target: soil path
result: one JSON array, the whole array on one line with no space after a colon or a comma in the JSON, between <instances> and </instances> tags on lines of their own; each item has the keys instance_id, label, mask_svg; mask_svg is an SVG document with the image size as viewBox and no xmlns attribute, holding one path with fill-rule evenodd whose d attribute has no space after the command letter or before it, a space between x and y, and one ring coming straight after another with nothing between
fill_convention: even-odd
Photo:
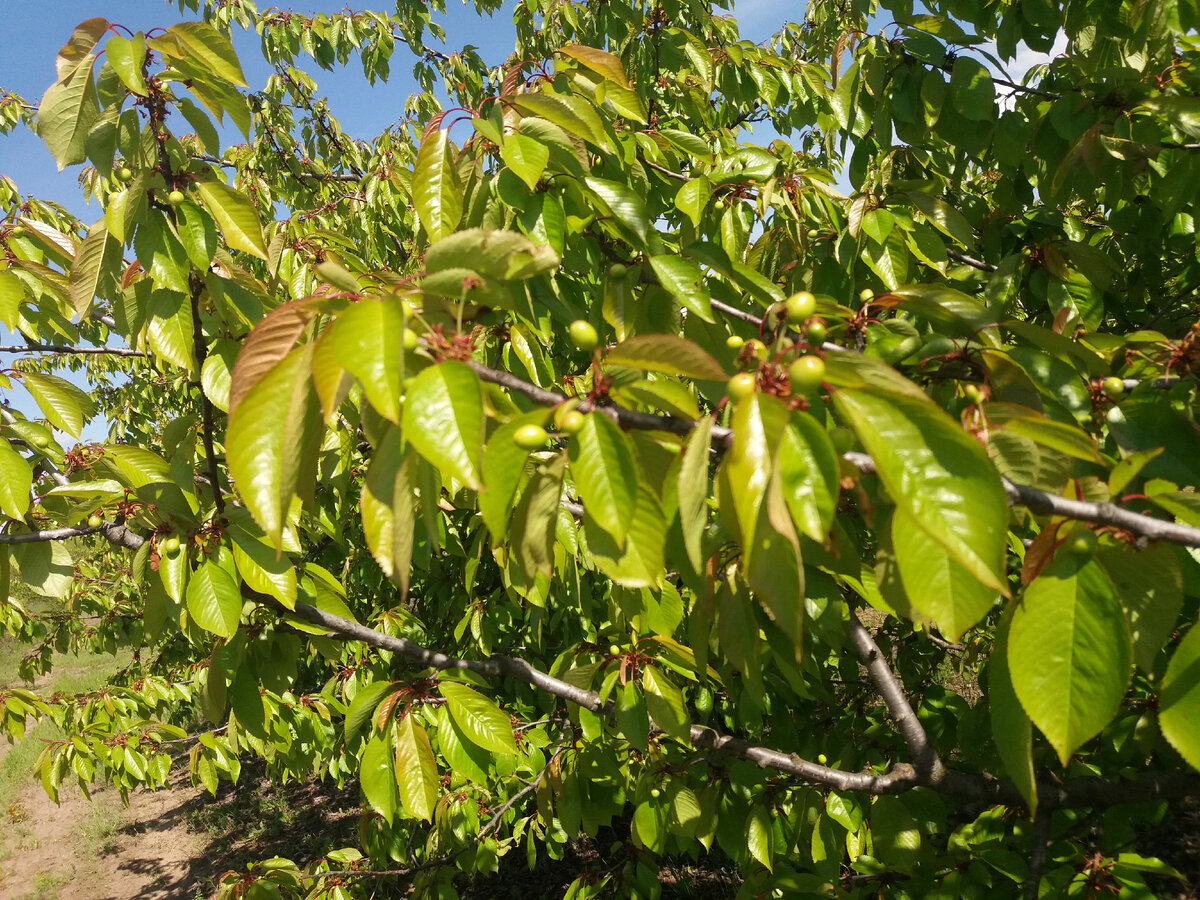
<instances>
[{"instance_id":1,"label":"soil path","mask_svg":"<svg viewBox=\"0 0 1200 900\"><path fill-rule=\"evenodd\" d=\"M185 808L196 795L186 781L170 789L132 793L128 810L122 808L119 793L110 788L97 788L90 803L73 787L64 787L61 805L55 805L32 780L9 807L8 818L18 820L5 826L5 856L0 862L0 900L56 897L86 900L187 900L204 896L195 873L195 858L203 856L203 838L188 831ZM95 822L100 822L100 834L96 834Z\"/></svg>"}]
</instances>

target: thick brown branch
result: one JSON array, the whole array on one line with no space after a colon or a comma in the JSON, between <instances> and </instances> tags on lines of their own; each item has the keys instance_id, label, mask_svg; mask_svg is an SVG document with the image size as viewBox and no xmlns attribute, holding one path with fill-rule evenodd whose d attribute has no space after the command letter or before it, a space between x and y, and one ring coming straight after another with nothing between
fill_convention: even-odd
<instances>
[{"instance_id":1,"label":"thick brown branch","mask_svg":"<svg viewBox=\"0 0 1200 900\"><path fill-rule=\"evenodd\" d=\"M945 252L949 258L985 272L994 272L998 269L995 265L975 258L962 253L952 248L947 247Z\"/></svg>"}]
</instances>

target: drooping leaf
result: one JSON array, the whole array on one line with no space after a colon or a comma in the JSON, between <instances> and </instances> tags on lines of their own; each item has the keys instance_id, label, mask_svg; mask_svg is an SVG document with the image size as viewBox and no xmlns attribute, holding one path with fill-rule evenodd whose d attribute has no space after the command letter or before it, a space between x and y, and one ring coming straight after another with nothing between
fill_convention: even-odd
<instances>
[{"instance_id":1,"label":"drooping leaf","mask_svg":"<svg viewBox=\"0 0 1200 900\"><path fill-rule=\"evenodd\" d=\"M35 122L36 131L46 144L56 161L59 171L70 165L81 162L86 158L86 139L100 112L96 89L92 74L95 56L87 53L80 63L47 90L42 99Z\"/></svg>"},{"instance_id":2,"label":"drooping leaf","mask_svg":"<svg viewBox=\"0 0 1200 900\"><path fill-rule=\"evenodd\" d=\"M702 571L703 565L701 542L708 519L709 474L709 453L711 446L712 419L708 417L702 417L687 439L684 454L677 481L678 508L681 528L689 561L697 572Z\"/></svg>"},{"instance_id":3,"label":"drooping leaf","mask_svg":"<svg viewBox=\"0 0 1200 900\"><path fill-rule=\"evenodd\" d=\"M401 450L402 436L400 429L390 428L373 456L361 496L362 518L365 537L372 554L384 573L396 581L402 596L407 592L416 520L414 507L416 488L412 459Z\"/></svg>"},{"instance_id":4,"label":"drooping leaf","mask_svg":"<svg viewBox=\"0 0 1200 900\"><path fill-rule=\"evenodd\" d=\"M1159 724L1165 737L1193 768L1200 770L1200 732L1195 725L1200 719L1200 626L1193 625L1174 651L1161 685L1159 700Z\"/></svg>"},{"instance_id":5,"label":"drooping leaf","mask_svg":"<svg viewBox=\"0 0 1200 900\"><path fill-rule=\"evenodd\" d=\"M71 301L77 315L81 318L85 317L92 304L101 276L109 242L105 219L102 218L92 225L87 235L81 243L70 271L69 286Z\"/></svg>"},{"instance_id":6,"label":"drooping leaf","mask_svg":"<svg viewBox=\"0 0 1200 900\"><path fill-rule=\"evenodd\" d=\"M510 170L520 178L531 190L535 189L545 170L550 154L548 147L531 137L518 133L514 133L506 136L500 148L501 157Z\"/></svg>"},{"instance_id":7,"label":"drooping leaf","mask_svg":"<svg viewBox=\"0 0 1200 900\"><path fill-rule=\"evenodd\" d=\"M142 68L145 63L147 46L145 36L141 31L127 38L117 34L111 35L105 45L105 51L109 62L126 88L139 96L147 96L148 92Z\"/></svg>"},{"instance_id":8,"label":"drooping leaf","mask_svg":"<svg viewBox=\"0 0 1200 900\"><path fill-rule=\"evenodd\" d=\"M680 689L653 665L647 665L643 671L642 687L644 694L646 707L654 724L668 734L681 741L687 742L690 737L690 722Z\"/></svg>"},{"instance_id":9,"label":"drooping leaf","mask_svg":"<svg viewBox=\"0 0 1200 900\"><path fill-rule=\"evenodd\" d=\"M431 242L439 240L452 232L461 220L463 205L463 193L453 158L454 148L450 143L448 130L439 129L425 136L420 146L413 173L413 203Z\"/></svg>"},{"instance_id":10,"label":"drooping leaf","mask_svg":"<svg viewBox=\"0 0 1200 900\"><path fill-rule=\"evenodd\" d=\"M404 322L398 299L393 296L377 300L365 299L355 303L339 316L333 330L334 352L339 363L352 375L359 380L368 399L380 414L394 423L400 423L400 399L404 365L402 341Z\"/></svg>"},{"instance_id":11,"label":"drooping leaf","mask_svg":"<svg viewBox=\"0 0 1200 900\"><path fill-rule=\"evenodd\" d=\"M430 463L472 489L480 490L484 419L482 391L477 376L463 363L451 360L422 370L414 379L406 395L402 419L405 436Z\"/></svg>"},{"instance_id":12,"label":"drooping leaf","mask_svg":"<svg viewBox=\"0 0 1200 900\"><path fill-rule=\"evenodd\" d=\"M1182 575L1178 560L1171 548L1163 544L1155 544L1141 551L1125 547L1103 547L1097 555L1097 562L1111 580L1129 623L1132 642L1133 659L1140 669L1149 674L1154 673L1156 657L1167 644L1182 609L1183 597Z\"/></svg>"},{"instance_id":13,"label":"drooping leaf","mask_svg":"<svg viewBox=\"0 0 1200 900\"><path fill-rule=\"evenodd\" d=\"M186 595L188 610L193 620L204 629L225 638L232 637L237 628L242 608L242 599L236 582L225 569L208 559L189 578Z\"/></svg>"},{"instance_id":14,"label":"drooping leaf","mask_svg":"<svg viewBox=\"0 0 1200 900\"><path fill-rule=\"evenodd\" d=\"M411 713L401 720L396 729L395 764L395 778L400 799L409 813L416 817L427 821L431 820L438 799L440 786L436 762L428 735L424 728Z\"/></svg>"},{"instance_id":15,"label":"drooping leaf","mask_svg":"<svg viewBox=\"0 0 1200 900\"><path fill-rule=\"evenodd\" d=\"M629 439L605 414L599 412L585 416L582 428L570 438L569 449L572 475L588 515L609 534L619 547L623 547L636 505L637 472Z\"/></svg>"},{"instance_id":16,"label":"drooping leaf","mask_svg":"<svg viewBox=\"0 0 1200 900\"><path fill-rule=\"evenodd\" d=\"M1030 719L1045 734L1064 765L1078 747L1102 729L1113 718L1131 676L1130 630L1111 583L1097 563L1069 554L1062 554L1027 588L1013 616L1008 645L1008 662L1013 688Z\"/></svg>"},{"instance_id":17,"label":"drooping leaf","mask_svg":"<svg viewBox=\"0 0 1200 900\"><path fill-rule=\"evenodd\" d=\"M270 312L259 322L245 339L232 371L228 404L231 416L243 398L266 374L273 367L288 355L312 317L311 298L305 297L282 304Z\"/></svg>"},{"instance_id":18,"label":"drooping leaf","mask_svg":"<svg viewBox=\"0 0 1200 900\"><path fill-rule=\"evenodd\" d=\"M30 503L30 493L33 478L31 466L11 445L7 440L0 439L0 511L11 518L19 520L24 518Z\"/></svg>"},{"instance_id":19,"label":"drooping leaf","mask_svg":"<svg viewBox=\"0 0 1200 900\"><path fill-rule=\"evenodd\" d=\"M258 211L248 195L218 181L199 182L195 188L204 206L220 228L230 248L247 252L264 260L268 258Z\"/></svg>"},{"instance_id":20,"label":"drooping leaf","mask_svg":"<svg viewBox=\"0 0 1200 900\"><path fill-rule=\"evenodd\" d=\"M996 641L988 663L988 697L992 736L1006 771L1028 804L1031 816L1036 814L1038 800L1036 779L1033 762L1032 726L1013 689L1008 660L1008 643L1011 613L1006 613L997 633Z\"/></svg>"},{"instance_id":21,"label":"drooping leaf","mask_svg":"<svg viewBox=\"0 0 1200 900\"><path fill-rule=\"evenodd\" d=\"M25 386L42 412L53 426L79 439L84 424L95 414L95 404L92 398L75 385L59 376L26 372L21 377Z\"/></svg>"}]
</instances>

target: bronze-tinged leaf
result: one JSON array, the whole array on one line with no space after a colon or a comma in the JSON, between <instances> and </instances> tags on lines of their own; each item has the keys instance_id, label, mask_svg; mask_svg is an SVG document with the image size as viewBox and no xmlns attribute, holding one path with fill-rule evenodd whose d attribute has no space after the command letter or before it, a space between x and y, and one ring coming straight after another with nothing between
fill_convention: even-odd
<instances>
[{"instance_id":1,"label":"bronze-tinged leaf","mask_svg":"<svg viewBox=\"0 0 1200 900\"><path fill-rule=\"evenodd\" d=\"M232 414L243 397L270 369L290 352L314 314L311 305L314 297L306 297L284 303L272 311L257 324L246 338L232 370L228 412Z\"/></svg>"}]
</instances>

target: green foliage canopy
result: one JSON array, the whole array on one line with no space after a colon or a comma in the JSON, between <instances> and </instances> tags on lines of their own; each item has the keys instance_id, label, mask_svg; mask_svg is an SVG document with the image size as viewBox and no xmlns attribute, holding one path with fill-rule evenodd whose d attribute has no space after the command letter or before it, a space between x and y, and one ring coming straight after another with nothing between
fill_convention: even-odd
<instances>
[{"instance_id":1,"label":"green foliage canopy","mask_svg":"<svg viewBox=\"0 0 1200 900\"><path fill-rule=\"evenodd\" d=\"M0 125L34 128L104 212L90 225L0 179L0 323L26 339L0 388L28 390L42 416L0 410L0 564L6 628L33 644L26 669L45 670L57 649L136 647L135 662L102 691L66 699L13 688L0 693L4 727L19 739L30 716L53 718L69 737L46 747L38 767L47 792L105 777L124 790L166 782L171 741L189 746L192 778L214 792L253 753L279 778L325 777L362 789L361 843L315 860L273 860L224 877L220 896L367 897L373 878L414 884L421 896L454 897L463 877L495 873L505 855L559 858L578 834L614 836L622 855L573 882L567 896L658 896L660 865L703 853L740 873L743 896L1081 896L1102 887L1147 897L1146 873L1171 878L1171 867L1132 850L1138 832L1200 786L1200 514L1196 376L1200 369L1200 262L1195 228L1200 170L1198 4L1185 0L992 3L819 0L762 46L739 39L737 22L698 0L523 2L515 7L518 51L492 70L472 51L440 53L428 5L399 0L395 13L259 13L249 0L181 0L200 20L135 35L100 18L81 22L57 56L57 79L37 105L0 95ZM300 61L361 65L369 81L385 80L397 54L411 54L422 92L408 99L403 120L369 142L345 135ZM251 92L228 35L252 28L275 74ZM1006 73L1021 44L1044 52L1062 35L1067 51L1027 73ZM47 613L22 605L7 587L16 579L55 603ZM814 314L789 324L786 299L810 291ZM104 442L72 443L97 416L108 424ZM221 145L226 116L245 140ZM756 144L756 125L784 137Z\"/></svg>"}]
</instances>

